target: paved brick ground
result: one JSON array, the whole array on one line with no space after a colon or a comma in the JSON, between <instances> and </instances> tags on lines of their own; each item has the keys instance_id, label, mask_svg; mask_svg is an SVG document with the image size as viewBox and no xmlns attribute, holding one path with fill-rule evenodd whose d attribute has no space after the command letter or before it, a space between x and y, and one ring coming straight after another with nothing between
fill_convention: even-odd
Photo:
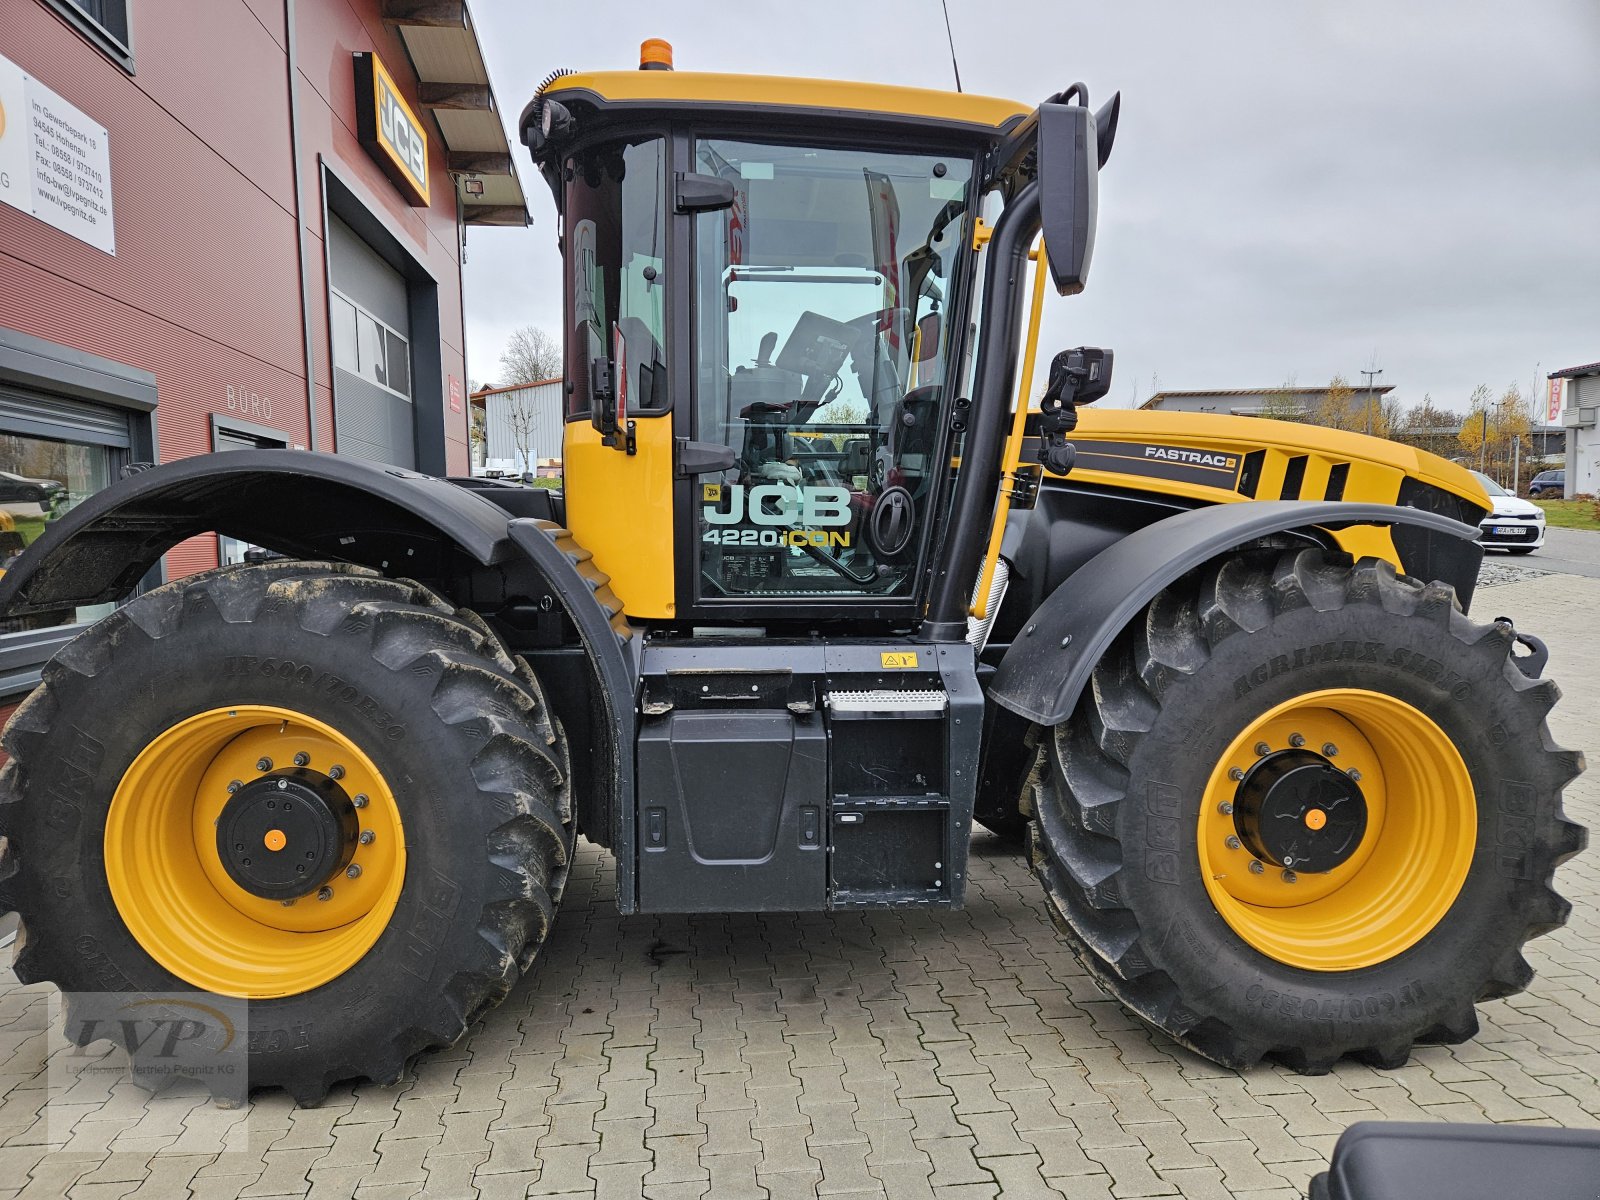
<instances>
[{"instance_id":1,"label":"paved brick ground","mask_svg":"<svg viewBox=\"0 0 1600 1200\"><path fill-rule=\"evenodd\" d=\"M1528 994L1484 1006L1482 1034L1464 1047L1422 1049L1405 1069L1384 1073L1347 1063L1318 1079L1263 1066L1243 1075L1214 1068L1138 1027L1088 981L1056 939L1024 864L988 836L976 839L968 908L963 913L622 919L612 909L610 865L597 849L583 849L553 941L534 974L458 1048L426 1057L400 1089L342 1088L317 1110L296 1110L276 1093L230 1113L189 1095L153 1099L122 1081L102 1100L43 1108L46 988L25 988L0 970L0 1200L10 1197L500 1197L548 1195L738 1200L823 1195L909 1197L1298 1197L1348 1123L1375 1117L1600 1125L1600 853L1567 864L1558 883L1576 905L1571 924L1530 948L1539 977ZM1485 590L1480 615L1508 614L1550 640L1566 697L1551 721L1560 742L1593 750L1600 709L1600 646L1591 633L1600 580L1553 576ZM1568 790L1568 810L1589 825L1600 823L1600 769Z\"/></svg>"}]
</instances>

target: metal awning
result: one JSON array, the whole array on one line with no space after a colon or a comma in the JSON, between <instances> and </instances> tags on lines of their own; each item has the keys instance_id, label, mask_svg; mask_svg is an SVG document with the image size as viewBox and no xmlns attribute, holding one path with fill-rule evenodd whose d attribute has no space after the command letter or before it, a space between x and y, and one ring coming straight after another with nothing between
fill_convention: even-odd
<instances>
[{"instance_id":1,"label":"metal awning","mask_svg":"<svg viewBox=\"0 0 1600 1200\"><path fill-rule=\"evenodd\" d=\"M445 148L450 170L458 177L457 193L463 223L470 225L524 226L531 223L524 193L510 149L466 0L381 0L382 20L403 41L419 81L419 105L433 115ZM481 194L473 194L481 183Z\"/></svg>"}]
</instances>

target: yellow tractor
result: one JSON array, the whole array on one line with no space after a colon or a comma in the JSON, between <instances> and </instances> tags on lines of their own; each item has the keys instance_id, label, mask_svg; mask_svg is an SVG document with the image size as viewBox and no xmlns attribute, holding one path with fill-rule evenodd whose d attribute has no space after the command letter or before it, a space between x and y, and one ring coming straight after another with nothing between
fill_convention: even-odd
<instances>
[{"instance_id":1,"label":"yellow tractor","mask_svg":"<svg viewBox=\"0 0 1600 1200\"><path fill-rule=\"evenodd\" d=\"M0 618L123 601L59 654L3 736L11 761L0 777L0 906L22 913L18 977L59 983L72 1011L92 994L203 992L248 1008L248 1086L280 1086L310 1104L341 1078L395 1079L417 1051L452 1043L532 965L552 925L577 835L611 852L622 913L960 907L975 823L1025 843L1063 939L1109 993L1154 1028L1218 1063L1243 1068L1267 1055L1312 1074L1346 1056L1397 1066L1417 1043L1471 1038L1476 1002L1529 984L1522 944L1566 919L1551 873L1585 841L1560 804L1583 759L1552 744L1543 647L1505 622L1469 618L1486 496L1463 469L1382 440L1265 420L1078 411L1108 391L1112 353L1082 346L1034 363L1044 291L1081 291L1094 247L1098 173L1113 149L1119 100L1093 110L1080 83L1037 104L865 84L679 72L652 46L644 71L553 74L522 116L521 135L556 199L565 277L565 492L432 477L331 456L271 450L189 458L124 479L55 522L0 581ZM279 556L139 589L166 549L212 529ZM80 1040L118 1027L68 1019Z\"/></svg>"}]
</instances>

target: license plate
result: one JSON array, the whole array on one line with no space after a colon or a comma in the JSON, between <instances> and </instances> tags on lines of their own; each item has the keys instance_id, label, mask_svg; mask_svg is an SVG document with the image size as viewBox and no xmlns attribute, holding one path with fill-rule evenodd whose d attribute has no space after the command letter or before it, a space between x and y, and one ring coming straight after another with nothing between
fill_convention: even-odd
<instances>
[{"instance_id":1,"label":"license plate","mask_svg":"<svg viewBox=\"0 0 1600 1200\"><path fill-rule=\"evenodd\" d=\"M1500 536L1521 536L1524 531L1524 527L1515 525L1498 525L1492 527L1491 531L1493 535Z\"/></svg>"}]
</instances>

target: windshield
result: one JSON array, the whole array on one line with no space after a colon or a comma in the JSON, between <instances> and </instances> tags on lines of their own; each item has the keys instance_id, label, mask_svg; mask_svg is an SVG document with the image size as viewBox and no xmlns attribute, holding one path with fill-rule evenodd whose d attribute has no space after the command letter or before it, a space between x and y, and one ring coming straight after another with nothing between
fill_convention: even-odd
<instances>
[{"instance_id":1,"label":"windshield","mask_svg":"<svg viewBox=\"0 0 1600 1200\"><path fill-rule=\"evenodd\" d=\"M704 476L698 500L701 596L909 595L934 500L951 469L939 437L947 373L961 341L948 327L970 245L971 162L961 157L705 140L696 143L695 171L729 180L736 190L733 207L696 218L697 438L731 447L736 465L719 476Z\"/></svg>"},{"instance_id":2,"label":"windshield","mask_svg":"<svg viewBox=\"0 0 1600 1200\"><path fill-rule=\"evenodd\" d=\"M1470 472L1480 483L1489 495L1501 497L1511 495L1507 491L1486 474L1474 470Z\"/></svg>"}]
</instances>

